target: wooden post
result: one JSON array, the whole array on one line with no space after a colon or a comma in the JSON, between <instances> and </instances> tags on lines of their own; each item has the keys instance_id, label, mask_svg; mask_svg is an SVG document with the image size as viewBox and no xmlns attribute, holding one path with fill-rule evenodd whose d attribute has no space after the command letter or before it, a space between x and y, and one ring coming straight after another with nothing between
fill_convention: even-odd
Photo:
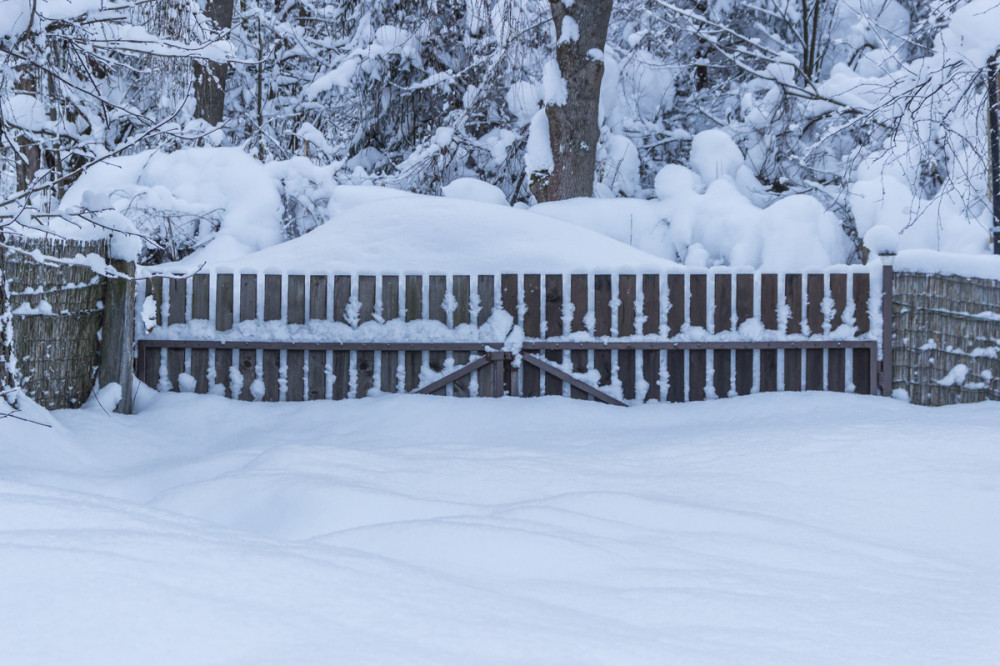
<instances>
[{"instance_id":1,"label":"wooden post","mask_svg":"<svg viewBox=\"0 0 1000 666\"><path fill-rule=\"evenodd\" d=\"M893 313L894 273L893 266L894 254L880 254L883 263L882 288L882 360L880 368L880 384L882 396L891 397L893 388Z\"/></svg>"},{"instance_id":2,"label":"wooden post","mask_svg":"<svg viewBox=\"0 0 1000 666\"><path fill-rule=\"evenodd\" d=\"M122 397L115 411L122 414L131 414L133 409L133 394L132 390L133 364L135 281L135 263L112 259L107 263L120 274L130 276L126 278L108 278L105 288L103 318L100 348L100 365L98 377L100 386L106 386L112 383L118 383L122 388Z\"/></svg>"}]
</instances>

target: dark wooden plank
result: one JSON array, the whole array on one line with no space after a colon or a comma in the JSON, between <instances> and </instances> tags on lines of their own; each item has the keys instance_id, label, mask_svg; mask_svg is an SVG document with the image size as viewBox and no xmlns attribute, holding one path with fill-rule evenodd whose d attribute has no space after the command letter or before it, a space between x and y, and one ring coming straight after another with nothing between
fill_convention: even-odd
<instances>
[{"instance_id":1,"label":"dark wooden plank","mask_svg":"<svg viewBox=\"0 0 1000 666\"><path fill-rule=\"evenodd\" d=\"M431 275L428 280L428 303L429 319L447 325L447 314L445 301L447 296L447 277L443 275ZM433 351L428 353L428 364L431 370L437 372L442 372L448 355L446 351ZM447 386L442 386L432 394L443 396L447 394Z\"/></svg>"},{"instance_id":2,"label":"dark wooden plank","mask_svg":"<svg viewBox=\"0 0 1000 666\"><path fill-rule=\"evenodd\" d=\"M382 307L381 314L385 322L395 320L400 316L399 305L399 277L394 275L382 275ZM393 393L397 391L398 380L397 375L399 360L398 351L381 351L380 356L380 391L388 393Z\"/></svg>"},{"instance_id":3,"label":"dark wooden plank","mask_svg":"<svg viewBox=\"0 0 1000 666\"><path fill-rule=\"evenodd\" d=\"M630 336L635 334L635 325L637 286L637 275L621 274L619 278L619 286L618 335L622 337ZM627 400L634 400L636 396L636 352L632 350L622 350L617 352L618 379L622 387L623 397Z\"/></svg>"},{"instance_id":4,"label":"dark wooden plank","mask_svg":"<svg viewBox=\"0 0 1000 666\"><path fill-rule=\"evenodd\" d=\"M842 273L834 273L829 276L830 290L830 295L833 302L834 309L829 330L834 331L843 324L844 320L843 318L847 303L847 275Z\"/></svg>"},{"instance_id":5,"label":"dark wooden plank","mask_svg":"<svg viewBox=\"0 0 1000 666\"><path fill-rule=\"evenodd\" d=\"M371 275L358 276L359 324L363 324L374 320L376 305L376 296L377 284L376 277ZM356 370L357 374L356 397L366 397L374 385L375 351L357 351L356 356Z\"/></svg>"},{"instance_id":6,"label":"dark wooden plank","mask_svg":"<svg viewBox=\"0 0 1000 666\"><path fill-rule=\"evenodd\" d=\"M326 399L327 352L321 351L309 351L308 356L307 389L306 399L311 400ZM327 320L328 288L328 281L327 276L319 275L310 276L309 318L313 320Z\"/></svg>"},{"instance_id":7,"label":"dark wooden plank","mask_svg":"<svg viewBox=\"0 0 1000 666\"><path fill-rule=\"evenodd\" d=\"M595 336L602 337L611 335L612 329L612 312L611 303L612 293L611 274L596 274L594 278L594 300ZM612 353L608 350L595 350L594 355L594 366L599 372L599 386L605 386L611 384L612 372Z\"/></svg>"},{"instance_id":8,"label":"dark wooden plank","mask_svg":"<svg viewBox=\"0 0 1000 666\"><path fill-rule=\"evenodd\" d=\"M674 336L679 334L685 322L685 276L681 274L672 274L667 276L667 282L669 309L667 316L668 336Z\"/></svg>"},{"instance_id":9,"label":"dark wooden plank","mask_svg":"<svg viewBox=\"0 0 1000 666\"><path fill-rule=\"evenodd\" d=\"M736 279L736 305L737 327L754 316L754 276L750 274L737 274ZM737 395L747 395L752 391L753 381L753 360L754 352L750 350L736 350L735 355L735 388Z\"/></svg>"},{"instance_id":10,"label":"dark wooden plank","mask_svg":"<svg viewBox=\"0 0 1000 666\"><path fill-rule=\"evenodd\" d=\"M563 275L546 275L545 282L545 306L546 338L558 337L563 335ZM545 373L545 395L563 395L563 382L554 375ZM545 359L555 365L561 366L563 362L563 352L556 350L545 351Z\"/></svg>"},{"instance_id":11,"label":"dark wooden plank","mask_svg":"<svg viewBox=\"0 0 1000 666\"><path fill-rule=\"evenodd\" d=\"M263 401L270 402L277 402L280 398L280 384L281 350L263 350L262 355L262 380L264 384L264 392ZM263 317L264 321L279 321L282 317L283 277L279 275L265 275L264 284L264 298Z\"/></svg>"},{"instance_id":12,"label":"dark wooden plank","mask_svg":"<svg viewBox=\"0 0 1000 666\"><path fill-rule=\"evenodd\" d=\"M349 393L350 363L351 352L347 351L334 351L332 354L332 367L333 379L331 391L331 397L335 400L347 399Z\"/></svg>"},{"instance_id":13,"label":"dark wooden plank","mask_svg":"<svg viewBox=\"0 0 1000 666\"><path fill-rule=\"evenodd\" d=\"M500 276L501 290L501 305L504 311L512 316L515 324L520 324L518 313L518 274L503 274Z\"/></svg>"},{"instance_id":14,"label":"dark wooden plank","mask_svg":"<svg viewBox=\"0 0 1000 666\"><path fill-rule=\"evenodd\" d=\"M690 298L689 311L690 326L695 327L707 328L707 274L691 274L689 278ZM688 399L694 401L704 400L706 396L707 372L707 352L703 350L691 350L688 354L688 373L689 378Z\"/></svg>"},{"instance_id":15,"label":"dark wooden plank","mask_svg":"<svg viewBox=\"0 0 1000 666\"><path fill-rule=\"evenodd\" d=\"M257 274L241 274L240 279L240 321L253 321L257 319L258 300L257 295ZM238 365L242 380L242 389L238 397L242 400L250 401L254 399L251 389L257 374L257 350L240 350Z\"/></svg>"},{"instance_id":16,"label":"dark wooden plank","mask_svg":"<svg viewBox=\"0 0 1000 666\"><path fill-rule=\"evenodd\" d=\"M855 392L859 394L866 395L872 394L875 380L871 375L871 350L867 349L854 349L852 352L852 380Z\"/></svg>"},{"instance_id":17,"label":"dark wooden plank","mask_svg":"<svg viewBox=\"0 0 1000 666\"><path fill-rule=\"evenodd\" d=\"M585 317L588 313L588 275L575 274L570 277L570 300L573 307L573 314L571 322L571 332L586 331ZM573 373L586 373L589 368L588 351L571 351L570 357ZM579 389L571 386L570 391L570 397L577 399L588 399L588 395Z\"/></svg>"},{"instance_id":18,"label":"dark wooden plank","mask_svg":"<svg viewBox=\"0 0 1000 666\"><path fill-rule=\"evenodd\" d=\"M167 325L187 323L187 279L181 278L173 278L168 281L168 290L169 308ZM179 375L185 371L185 360L186 354L184 349L167 348L167 374L172 391L179 391Z\"/></svg>"},{"instance_id":19,"label":"dark wooden plank","mask_svg":"<svg viewBox=\"0 0 1000 666\"><path fill-rule=\"evenodd\" d=\"M846 389L846 350L840 349L832 349L827 352L827 369L828 373L827 382L827 390L837 392L844 392Z\"/></svg>"},{"instance_id":20,"label":"dark wooden plank","mask_svg":"<svg viewBox=\"0 0 1000 666\"><path fill-rule=\"evenodd\" d=\"M798 349L788 349L783 352L784 391L802 391L802 351Z\"/></svg>"},{"instance_id":21,"label":"dark wooden plank","mask_svg":"<svg viewBox=\"0 0 1000 666\"><path fill-rule=\"evenodd\" d=\"M336 322L347 323L346 317L347 307L350 301L351 283L351 276L347 275L334 275L333 292L333 303L332 320Z\"/></svg>"},{"instance_id":22,"label":"dark wooden plank","mask_svg":"<svg viewBox=\"0 0 1000 666\"><path fill-rule=\"evenodd\" d=\"M857 330L856 334L860 336L870 332L870 314L869 309L870 287L870 276L866 273L857 273L853 275L853 284L852 289L855 308L855 323Z\"/></svg>"},{"instance_id":23,"label":"dark wooden plank","mask_svg":"<svg viewBox=\"0 0 1000 666\"><path fill-rule=\"evenodd\" d=\"M824 379L823 374L823 362L825 350L820 349L807 349L805 353L806 357L806 390L823 390Z\"/></svg>"},{"instance_id":24,"label":"dark wooden plank","mask_svg":"<svg viewBox=\"0 0 1000 666\"><path fill-rule=\"evenodd\" d=\"M524 316L522 324L525 336L529 338L541 338L542 309L541 296L541 274L526 274L523 278L523 292ZM522 382L521 395L525 397L535 397L541 395L541 373L538 367L528 364L523 364L521 370Z\"/></svg>"},{"instance_id":25,"label":"dark wooden plank","mask_svg":"<svg viewBox=\"0 0 1000 666\"><path fill-rule=\"evenodd\" d=\"M210 274L197 274L192 277L192 320L208 320L210 316ZM208 382L209 354L208 350L193 349L191 353L191 374L196 380L196 392L202 394L207 393L209 388Z\"/></svg>"},{"instance_id":26,"label":"dark wooden plank","mask_svg":"<svg viewBox=\"0 0 1000 666\"><path fill-rule=\"evenodd\" d=\"M806 289L807 294L806 313L807 324L811 335L823 335L824 315L822 309L822 302L825 295L824 274L808 274ZM806 351L806 390L823 390L824 381L823 368L824 350L811 349Z\"/></svg>"},{"instance_id":27,"label":"dark wooden plank","mask_svg":"<svg viewBox=\"0 0 1000 666\"><path fill-rule=\"evenodd\" d=\"M217 274L216 279L216 331L227 331L232 328L234 316L234 276L230 274ZM215 353L215 382L223 386L227 397L232 397L231 382L231 370L233 362L233 352L229 350L217 349Z\"/></svg>"},{"instance_id":28,"label":"dark wooden plank","mask_svg":"<svg viewBox=\"0 0 1000 666\"><path fill-rule=\"evenodd\" d=\"M155 350L150 348L144 356L143 375L143 381L152 388L158 389L162 355L160 349ZM153 325L162 326L163 278L155 277L146 280L146 299L152 297L154 308Z\"/></svg>"},{"instance_id":29,"label":"dark wooden plank","mask_svg":"<svg viewBox=\"0 0 1000 666\"><path fill-rule=\"evenodd\" d=\"M405 322L416 321L423 318L423 278L419 275L407 275L405 279ZM404 391L411 391L419 385L419 377L423 364L424 352L416 351L406 351L404 355Z\"/></svg>"},{"instance_id":30,"label":"dark wooden plank","mask_svg":"<svg viewBox=\"0 0 1000 666\"><path fill-rule=\"evenodd\" d=\"M798 274L787 274L785 277L785 300L789 315L786 325L786 332L789 334L798 334L802 332L801 321L802 323L802 275Z\"/></svg>"},{"instance_id":31,"label":"dark wooden plank","mask_svg":"<svg viewBox=\"0 0 1000 666\"><path fill-rule=\"evenodd\" d=\"M774 274L762 274L761 279L761 321L765 329L777 331L778 327L778 276ZM777 392L778 385L777 350L760 350L760 392Z\"/></svg>"},{"instance_id":32,"label":"dark wooden plank","mask_svg":"<svg viewBox=\"0 0 1000 666\"><path fill-rule=\"evenodd\" d=\"M668 402L683 402L685 399L685 352L681 350L670 350L666 352L667 357L666 359L668 382L668 388L666 398Z\"/></svg>"},{"instance_id":33,"label":"dark wooden plank","mask_svg":"<svg viewBox=\"0 0 1000 666\"><path fill-rule=\"evenodd\" d=\"M495 299L496 278L492 275L479 275L477 279L477 291L480 308L477 319L477 324L482 327L492 315ZM477 376L478 390L478 396L491 396L495 363L489 363L480 369Z\"/></svg>"},{"instance_id":34,"label":"dark wooden plank","mask_svg":"<svg viewBox=\"0 0 1000 666\"><path fill-rule=\"evenodd\" d=\"M457 326L469 324L470 320L471 277L467 275L455 275L452 280L452 290L456 308L453 314L453 324ZM452 383L452 395L458 397L468 397L470 393L470 387L471 375L464 375ZM470 362L471 356L469 352L458 351L453 353L453 357L456 367L463 366Z\"/></svg>"},{"instance_id":35,"label":"dark wooden plank","mask_svg":"<svg viewBox=\"0 0 1000 666\"><path fill-rule=\"evenodd\" d=\"M286 401L303 401L305 396L305 355L303 351L297 350L287 350L286 355L286 376L287 384ZM287 323L291 325L300 325L305 323L305 275L291 275L287 277L288 286L286 316Z\"/></svg>"},{"instance_id":36,"label":"dark wooden plank","mask_svg":"<svg viewBox=\"0 0 1000 666\"><path fill-rule=\"evenodd\" d=\"M715 276L714 296L715 300L714 329L716 333L732 330L732 275L718 272ZM731 387L732 361L732 351L728 350L713 350L714 384L716 395L720 398L728 397Z\"/></svg>"},{"instance_id":37,"label":"dark wooden plank","mask_svg":"<svg viewBox=\"0 0 1000 666\"><path fill-rule=\"evenodd\" d=\"M163 326L163 292L164 278L160 277L148 278L146 285L146 295L153 298L154 307L154 322L156 326Z\"/></svg>"},{"instance_id":38,"label":"dark wooden plank","mask_svg":"<svg viewBox=\"0 0 1000 666\"><path fill-rule=\"evenodd\" d=\"M643 334L660 334L660 276L655 274L643 274L642 279L643 301L643 314L645 319L643 325ZM659 383L660 361L660 351L643 351L643 377L648 386L644 401L659 401L661 396Z\"/></svg>"}]
</instances>

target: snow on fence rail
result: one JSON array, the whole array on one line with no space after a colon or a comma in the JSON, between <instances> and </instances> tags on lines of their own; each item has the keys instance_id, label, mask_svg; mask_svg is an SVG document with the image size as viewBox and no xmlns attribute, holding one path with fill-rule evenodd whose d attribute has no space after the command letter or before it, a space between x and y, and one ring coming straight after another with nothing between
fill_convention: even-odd
<instances>
[{"instance_id":1,"label":"snow on fence rail","mask_svg":"<svg viewBox=\"0 0 1000 666\"><path fill-rule=\"evenodd\" d=\"M461 396L512 394L525 396L564 395L619 404L623 401L686 401L763 391L822 390L876 393L881 330L881 274L866 267L845 267L833 272L802 274L744 273L722 270L666 274L306 275L210 273L188 277L148 279L144 304L146 332L138 341L139 377L159 390L214 392L247 400L284 401L355 398L386 392L414 391Z\"/></svg>"}]
</instances>

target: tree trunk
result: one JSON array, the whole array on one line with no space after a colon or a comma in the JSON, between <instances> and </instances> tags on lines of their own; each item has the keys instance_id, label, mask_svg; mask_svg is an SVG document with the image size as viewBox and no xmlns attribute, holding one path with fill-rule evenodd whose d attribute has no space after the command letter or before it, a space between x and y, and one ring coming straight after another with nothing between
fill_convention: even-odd
<instances>
[{"instance_id":1,"label":"tree trunk","mask_svg":"<svg viewBox=\"0 0 1000 666\"><path fill-rule=\"evenodd\" d=\"M18 382L17 361L14 355L13 342L13 319L9 297L8 285L4 268L4 249L0 246L0 400L4 400L10 405L16 407ZM0 233L0 243L4 236Z\"/></svg>"},{"instance_id":2,"label":"tree trunk","mask_svg":"<svg viewBox=\"0 0 1000 666\"><path fill-rule=\"evenodd\" d=\"M41 147L25 130L17 133L16 141L20 155L16 161L16 183L18 191L28 190L34 179L36 173L41 167L42 160ZM26 65L24 69L20 71L18 79L14 86L17 92L37 98L37 81L31 65Z\"/></svg>"},{"instance_id":3,"label":"tree trunk","mask_svg":"<svg viewBox=\"0 0 1000 666\"><path fill-rule=\"evenodd\" d=\"M576 0L567 6L562 0L549 1L557 37L556 58L567 92L565 104L547 103L545 110L548 118L554 170L549 174L533 174L531 189L538 202L592 196L597 144L600 136L599 115L600 90L604 71L603 54L614 0ZM568 18L575 22L575 28L565 22ZM578 39L572 39L574 29L578 29Z\"/></svg>"},{"instance_id":4,"label":"tree trunk","mask_svg":"<svg viewBox=\"0 0 1000 666\"><path fill-rule=\"evenodd\" d=\"M195 117L206 121L213 126L220 124L223 120L225 105L225 93L228 75L228 64L205 61L194 61ZM234 4L233 0L209 0L206 4L205 15L214 22L216 29L227 31L232 27Z\"/></svg>"}]
</instances>

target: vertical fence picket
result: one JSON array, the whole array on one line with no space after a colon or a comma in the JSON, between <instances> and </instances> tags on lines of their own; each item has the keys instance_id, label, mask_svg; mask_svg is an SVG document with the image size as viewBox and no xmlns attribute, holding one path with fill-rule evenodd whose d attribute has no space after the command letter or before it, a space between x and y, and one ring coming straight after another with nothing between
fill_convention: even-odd
<instances>
[{"instance_id":1,"label":"vertical fence picket","mask_svg":"<svg viewBox=\"0 0 1000 666\"><path fill-rule=\"evenodd\" d=\"M167 325L184 324L187 320L187 278L171 278L168 282L168 290L169 308ZM186 350L182 348L168 348L167 353L167 375L172 391L179 391L179 375L185 371L185 358Z\"/></svg>"},{"instance_id":2,"label":"vertical fence picket","mask_svg":"<svg viewBox=\"0 0 1000 666\"><path fill-rule=\"evenodd\" d=\"M144 356L143 363L143 382L152 387L158 387L161 362L161 350L157 348L148 348ZM154 312L153 323L157 326L162 325L163 278L159 277L148 278L146 285L146 298L153 298Z\"/></svg>"},{"instance_id":3,"label":"vertical fence picket","mask_svg":"<svg viewBox=\"0 0 1000 666\"><path fill-rule=\"evenodd\" d=\"M326 365L327 353L323 351L308 351L308 359L307 396L308 400L317 400L326 398ZM328 303L328 278L324 275L312 275L309 281L309 320L326 320Z\"/></svg>"},{"instance_id":4,"label":"vertical fence picket","mask_svg":"<svg viewBox=\"0 0 1000 666\"><path fill-rule=\"evenodd\" d=\"M692 274L689 279L690 285L689 324L693 327L707 328L707 276L703 274ZM703 349L692 349L689 353L689 376L688 399L694 401L703 401L706 397L707 369L707 352Z\"/></svg>"},{"instance_id":5,"label":"vertical fence picket","mask_svg":"<svg viewBox=\"0 0 1000 666\"><path fill-rule=\"evenodd\" d=\"M680 333L685 322L685 275L672 274L667 276L667 282L669 309L667 316L668 334L672 337ZM683 402L685 398L685 352L681 350L668 350L666 362L669 385L667 393L667 402Z\"/></svg>"},{"instance_id":6,"label":"vertical fence picket","mask_svg":"<svg viewBox=\"0 0 1000 666\"><path fill-rule=\"evenodd\" d=\"M257 274L241 274L240 279L240 322L252 321L257 319ZM256 378L257 350L239 350L239 371L242 377L242 388L239 395L239 400L253 401L252 385Z\"/></svg>"},{"instance_id":7,"label":"vertical fence picket","mask_svg":"<svg viewBox=\"0 0 1000 666\"><path fill-rule=\"evenodd\" d=\"M305 352L301 350L287 350L286 355L286 380L287 384L286 401L303 401L305 397ZM287 279L287 324L292 325L304 325L306 320L305 299L305 275L290 275Z\"/></svg>"},{"instance_id":8,"label":"vertical fence picket","mask_svg":"<svg viewBox=\"0 0 1000 666\"><path fill-rule=\"evenodd\" d=\"M495 298L495 279L493 275L478 275L477 280L477 292L480 308L477 320L478 326L482 326L492 317ZM495 384L493 380L494 370L494 363L489 363L478 371L477 383L478 387L478 394L485 397L499 397L492 394Z\"/></svg>"},{"instance_id":9,"label":"vertical fence picket","mask_svg":"<svg viewBox=\"0 0 1000 666\"><path fill-rule=\"evenodd\" d=\"M571 322L571 332L587 331L585 322L588 312L588 275L575 274L570 277L570 298L573 308L573 316ZM586 351L576 350L569 352L573 373L585 373L588 369L588 355ZM589 396L582 390L572 387L569 394L573 398L586 400Z\"/></svg>"},{"instance_id":10,"label":"vertical fence picket","mask_svg":"<svg viewBox=\"0 0 1000 666\"><path fill-rule=\"evenodd\" d=\"M443 275L431 275L429 279L428 292L428 311L430 320L447 324L447 313L445 309L445 300L447 293L447 277ZM437 351L431 351L428 355L428 363L431 370L435 372L442 372L447 358L447 352ZM446 395L447 388L443 387L434 393L434 395Z\"/></svg>"},{"instance_id":11,"label":"vertical fence picket","mask_svg":"<svg viewBox=\"0 0 1000 666\"><path fill-rule=\"evenodd\" d=\"M399 277L394 275L383 275L382 280L382 316L384 321L388 322L400 317L399 304ZM397 391L398 379L397 375L399 362L399 351L382 351L380 362L380 388L382 392L392 393Z\"/></svg>"},{"instance_id":12,"label":"vertical fence picket","mask_svg":"<svg viewBox=\"0 0 1000 666\"><path fill-rule=\"evenodd\" d=\"M788 313L788 318L786 324L786 333L790 335L800 334L802 330L802 276L798 274L786 274L785 279L785 303ZM784 391L802 391L802 350L784 350Z\"/></svg>"},{"instance_id":13,"label":"vertical fence picket","mask_svg":"<svg viewBox=\"0 0 1000 666\"><path fill-rule=\"evenodd\" d=\"M342 323L347 323L346 314L350 298L351 286L351 276L347 275L335 275L333 280L332 301L332 321Z\"/></svg>"},{"instance_id":14,"label":"vertical fence picket","mask_svg":"<svg viewBox=\"0 0 1000 666\"><path fill-rule=\"evenodd\" d=\"M807 323L812 337L823 333L824 315L822 309L822 303L825 294L824 275L820 274L808 274L807 279L807 304L806 311ZM807 349L806 354L806 390L822 390L824 386L824 349Z\"/></svg>"},{"instance_id":15,"label":"vertical fence picket","mask_svg":"<svg viewBox=\"0 0 1000 666\"><path fill-rule=\"evenodd\" d=\"M563 275L546 275L545 282L545 319L546 325L545 338L559 337L563 335ZM545 395L563 395L563 381L546 373L545 380ZM550 350L545 353L546 360L558 366L563 364L563 352L558 350Z\"/></svg>"},{"instance_id":16,"label":"vertical fence picket","mask_svg":"<svg viewBox=\"0 0 1000 666\"><path fill-rule=\"evenodd\" d=\"M280 398L280 393L281 350L263 350L262 355L262 379L264 386L263 402L277 402ZM282 316L283 275L264 275L264 293L263 318L264 322L281 320Z\"/></svg>"},{"instance_id":17,"label":"vertical fence picket","mask_svg":"<svg viewBox=\"0 0 1000 666\"><path fill-rule=\"evenodd\" d=\"M761 279L761 288L760 303L761 323L766 331L778 331L778 276L774 274L762 274ZM760 392L776 392L778 388L778 371L777 364L778 350L772 349L762 349L760 353Z\"/></svg>"},{"instance_id":18,"label":"vertical fence picket","mask_svg":"<svg viewBox=\"0 0 1000 666\"><path fill-rule=\"evenodd\" d=\"M515 325L521 325L518 308L518 274L502 274L500 277L500 296L501 306L512 318ZM512 368L509 364L504 364L504 378L503 385L506 392L517 395L518 387L512 385L512 376L511 372Z\"/></svg>"},{"instance_id":19,"label":"vertical fence picket","mask_svg":"<svg viewBox=\"0 0 1000 666\"><path fill-rule=\"evenodd\" d=\"M362 324L373 321L375 312L376 288L376 277L371 275L358 276L358 297L360 306L358 323ZM356 356L357 380L356 397L365 397L374 385L374 351L357 351Z\"/></svg>"},{"instance_id":20,"label":"vertical fence picket","mask_svg":"<svg viewBox=\"0 0 1000 666\"><path fill-rule=\"evenodd\" d=\"M621 274L619 280L618 337L627 337L635 334L635 312L637 289L637 276L633 274ZM632 350L619 350L617 354L618 360L618 378L622 388L624 400L636 400L636 352Z\"/></svg>"},{"instance_id":21,"label":"vertical fence picket","mask_svg":"<svg viewBox=\"0 0 1000 666\"><path fill-rule=\"evenodd\" d=\"M348 395L349 385L350 352L346 351L332 351L332 399L337 400L345 399ZM347 310L350 299L352 278L348 275L335 275L333 280L332 299L332 321L347 324Z\"/></svg>"},{"instance_id":22,"label":"vertical fence picket","mask_svg":"<svg viewBox=\"0 0 1000 666\"><path fill-rule=\"evenodd\" d=\"M842 325L847 301L847 275L843 273L836 273L829 276L830 293L834 309L831 319L830 330L834 331ZM827 386L830 391L841 392L846 391L846 349L831 349L828 353L828 371Z\"/></svg>"},{"instance_id":23,"label":"vertical fence picket","mask_svg":"<svg viewBox=\"0 0 1000 666\"><path fill-rule=\"evenodd\" d=\"M736 306L737 328L746 321L754 317L754 274L737 274L736 279ZM747 349L735 350L735 387L737 395L747 395L751 393L754 379L753 362L754 351Z\"/></svg>"},{"instance_id":24,"label":"vertical fence picket","mask_svg":"<svg viewBox=\"0 0 1000 666\"><path fill-rule=\"evenodd\" d=\"M470 301L471 275L457 275L452 277L452 294L455 304L452 320L453 326L470 325ZM467 375L453 382L452 395L458 397L469 397L471 376ZM456 368L462 366L470 362L471 356L470 352L455 352L453 356Z\"/></svg>"},{"instance_id":25,"label":"vertical fence picket","mask_svg":"<svg viewBox=\"0 0 1000 666\"><path fill-rule=\"evenodd\" d=\"M210 315L210 275L202 273L191 277L192 289L191 320L208 320ZM209 349L192 349L190 353L191 359L191 374L196 381L195 391L200 394L208 393L208 375Z\"/></svg>"},{"instance_id":26,"label":"vertical fence picket","mask_svg":"<svg viewBox=\"0 0 1000 666\"><path fill-rule=\"evenodd\" d=\"M227 331L232 328L234 321L234 274L217 274L216 279L216 331ZM224 387L226 397L233 397L232 386L233 351L229 349L216 349L215 354L215 381Z\"/></svg>"},{"instance_id":27,"label":"vertical fence picket","mask_svg":"<svg viewBox=\"0 0 1000 666\"><path fill-rule=\"evenodd\" d=\"M523 278L523 292L524 318L522 324L526 338L541 338L541 276L537 274L526 274ZM525 397L536 397L541 395L541 377L538 368L522 363L521 367L523 388L521 394Z\"/></svg>"},{"instance_id":28,"label":"vertical fence picket","mask_svg":"<svg viewBox=\"0 0 1000 666\"><path fill-rule=\"evenodd\" d=\"M732 275L727 273L716 273L715 278L714 295L715 299L714 330L717 333L728 331L732 329ZM732 350L713 350L714 386L717 397L722 398L728 397L731 387L732 363Z\"/></svg>"},{"instance_id":29,"label":"vertical fence picket","mask_svg":"<svg viewBox=\"0 0 1000 666\"><path fill-rule=\"evenodd\" d=\"M853 276L852 293L855 310L855 319L856 335L866 335L870 330L869 298L870 292L870 276L866 273L855 273ZM873 363L872 354L870 349L855 348L852 352L852 377L856 392L862 394L871 394L876 392L876 381L871 372Z\"/></svg>"},{"instance_id":30,"label":"vertical fence picket","mask_svg":"<svg viewBox=\"0 0 1000 666\"><path fill-rule=\"evenodd\" d=\"M419 275L406 275L405 280L405 322L418 321L423 318L423 277ZM419 377L423 362L423 351L406 351L404 354L405 364L404 391L411 391L419 385Z\"/></svg>"},{"instance_id":31,"label":"vertical fence picket","mask_svg":"<svg viewBox=\"0 0 1000 666\"><path fill-rule=\"evenodd\" d=\"M612 312L611 303L612 293L611 282L612 276L608 274L596 274L594 278L594 308L595 336L600 337L610 336L612 327ZM594 350L594 367L599 373L599 386L605 386L611 384L612 368L612 354L610 350Z\"/></svg>"},{"instance_id":32,"label":"vertical fence picket","mask_svg":"<svg viewBox=\"0 0 1000 666\"><path fill-rule=\"evenodd\" d=\"M643 274L642 279L643 301L643 314L645 319L642 332L645 335L658 335L660 331L660 315L661 311L660 302L660 276L656 274ZM659 381L661 351L656 350L643 350L643 378L648 387L643 401L659 401L661 397Z\"/></svg>"}]
</instances>

